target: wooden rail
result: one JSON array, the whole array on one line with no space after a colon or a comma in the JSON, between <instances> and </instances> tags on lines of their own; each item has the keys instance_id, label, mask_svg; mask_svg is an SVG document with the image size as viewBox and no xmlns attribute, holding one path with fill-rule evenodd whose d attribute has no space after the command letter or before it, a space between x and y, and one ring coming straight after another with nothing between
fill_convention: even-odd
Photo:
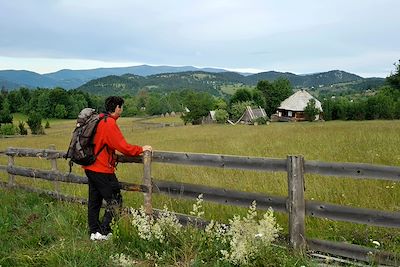
<instances>
[{"instance_id":1,"label":"wooden rail","mask_svg":"<svg viewBox=\"0 0 400 267\"><path fill-rule=\"evenodd\" d=\"M154 151L152 158L152 162L167 163L171 164L199 166L234 169L242 169L247 170L287 172L287 160L283 159L278 159L236 156L226 155L206 154L174 152ZM304 160L304 173L317 174L325 176L339 176L353 178L368 178L389 180L400 181L400 167L376 165L359 163L329 163L317 161L310 161ZM49 159L58 158L63 158L67 152L48 149L10 148L4 154L16 157L36 157ZM135 157L119 156L118 161L122 163L143 163L142 157Z\"/></svg>"},{"instance_id":2,"label":"wooden rail","mask_svg":"<svg viewBox=\"0 0 400 267\"><path fill-rule=\"evenodd\" d=\"M307 161L301 156L289 156L285 159L279 159L225 155L188 153L156 151L152 155L146 154L142 157L135 157L119 156L118 161L122 163L139 163L144 165L144 172L143 185L120 182L122 190L143 192L146 213L151 214L153 210L151 203L151 194L156 193L168 194L173 197L181 197L195 200L202 193L204 200L222 204L248 207L255 200L259 209L267 209L271 206L274 210L289 213L289 236L290 244L296 251L301 253L307 248L365 261L373 259L384 264L398 265L399 258L395 255L377 250L360 246L334 242L307 239L305 235L305 216L310 216L377 226L400 228L400 213L358 208L304 200L304 174L308 173L329 176L341 176L350 178L379 179L392 180L396 181L400 180L400 167L386 166L356 163L330 163L315 161ZM288 197L270 196L259 193L244 192L206 186L157 180L151 177L151 162L232 169L281 172L288 172ZM86 184L88 179L71 173L60 173L57 169L55 160L65 156L65 152L53 149L8 148L5 153L9 158L8 166L0 165L0 170L6 170L9 175L9 181L8 186L16 186L14 179L16 175L63 182ZM14 157L38 157L51 160L52 164L52 170L40 170L32 168L16 167L14 163ZM60 196L56 186L56 191L55 195ZM181 219L188 215L180 215Z\"/></svg>"}]
</instances>

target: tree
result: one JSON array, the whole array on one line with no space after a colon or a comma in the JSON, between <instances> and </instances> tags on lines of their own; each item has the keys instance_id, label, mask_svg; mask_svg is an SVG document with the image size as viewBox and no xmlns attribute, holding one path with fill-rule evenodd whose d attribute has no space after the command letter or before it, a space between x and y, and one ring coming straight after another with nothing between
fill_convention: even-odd
<instances>
[{"instance_id":1,"label":"tree","mask_svg":"<svg viewBox=\"0 0 400 267\"><path fill-rule=\"evenodd\" d=\"M163 98L160 94L154 93L150 93L146 101L145 108L146 106L146 113L150 115L162 114L166 112L168 112L169 109L164 97Z\"/></svg>"},{"instance_id":2,"label":"tree","mask_svg":"<svg viewBox=\"0 0 400 267\"><path fill-rule=\"evenodd\" d=\"M44 132L43 128L41 124L42 120L42 118L40 114L36 112L32 112L29 116L27 122L31 130L31 133L35 135L40 134L44 134Z\"/></svg>"},{"instance_id":3,"label":"tree","mask_svg":"<svg viewBox=\"0 0 400 267\"><path fill-rule=\"evenodd\" d=\"M229 116L227 111L222 109L217 109L215 112L215 118L217 122L218 123L222 123L222 124L226 122L228 120Z\"/></svg>"},{"instance_id":4,"label":"tree","mask_svg":"<svg viewBox=\"0 0 400 267\"><path fill-rule=\"evenodd\" d=\"M54 110L54 114L55 118L57 118L62 119L66 117L67 113L67 111L64 105L60 104L57 104Z\"/></svg>"},{"instance_id":5,"label":"tree","mask_svg":"<svg viewBox=\"0 0 400 267\"><path fill-rule=\"evenodd\" d=\"M255 89L255 90L252 91L252 101L253 101L255 106L265 107L266 103L263 95L261 91Z\"/></svg>"},{"instance_id":6,"label":"tree","mask_svg":"<svg viewBox=\"0 0 400 267\"><path fill-rule=\"evenodd\" d=\"M240 102L234 103L231 107L230 113L231 115L232 120L236 121L242 116L245 111L247 106L254 106L254 103L250 101L245 101L247 102Z\"/></svg>"},{"instance_id":7,"label":"tree","mask_svg":"<svg viewBox=\"0 0 400 267\"><path fill-rule=\"evenodd\" d=\"M396 106L394 100L390 97L386 95L378 93L377 95L369 97L367 101L367 105L366 116L367 119L393 119L395 116L395 110Z\"/></svg>"},{"instance_id":8,"label":"tree","mask_svg":"<svg viewBox=\"0 0 400 267\"><path fill-rule=\"evenodd\" d=\"M149 95L148 91L144 90L140 90L137 94L137 103L139 111L140 109L145 107L147 102L147 100L149 96Z\"/></svg>"},{"instance_id":9,"label":"tree","mask_svg":"<svg viewBox=\"0 0 400 267\"><path fill-rule=\"evenodd\" d=\"M203 116L207 116L210 110L212 110L214 106L214 99L210 94L202 92L196 93L198 92L191 91L187 93L187 94L184 100L184 105L191 111L186 113L182 117L184 123L200 124Z\"/></svg>"},{"instance_id":10,"label":"tree","mask_svg":"<svg viewBox=\"0 0 400 267\"><path fill-rule=\"evenodd\" d=\"M95 107L89 106L88 102L86 98L82 93L77 93L80 91L72 92L68 91L68 97L70 100L72 106L68 115L68 112L66 108L66 116L65 114L64 118L76 118L80 111L85 108L87 107L91 107L93 108ZM65 104L61 104L59 105L64 105L65 107Z\"/></svg>"},{"instance_id":11,"label":"tree","mask_svg":"<svg viewBox=\"0 0 400 267\"><path fill-rule=\"evenodd\" d=\"M131 116L137 115L139 111L137 105L137 101L135 97L127 97L129 98L125 98L124 109L123 115L128 117Z\"/></svg>"},{"instance_id":12,"label":"tree","mask_svg":"<svg viewBox=\"0 0 400 267\"><path fill-rule=\"evenodd\" d=\"M58 104L60 105L64 105L65 108L67 112L66 118L76 118L78 114L81 109L82 108L78 107L77 101L73 101L72 97L71 96L65 89L57 87L49 91L48 98L51 104L48 111L50 113L43 114L42 112L41 114L46 117L55 117L55 108ZM85 97L81 97L79 101L83 104L88 104L83 102Z\"/></svg>"},{"instance_id":13,"label":"tree","mask_svg":"<svg viewBox=\"0 0 400 267\"><path fill-rule=\"evenodd\" d=\"M318 115L320 111L319 110L316 106L315 107L316 103L315 99L313 99L313 98L309 100L306 107L305 106L304 112L305 116L308 121L314 121L317 114Z\"/></svg>"},{"instance_id":14,"label":"tree","mask_svg":"<svg viewBox=\"0 0 400 267\"><path fill-rule=\"evenodd\" d=\"M22 135L27 135L28 131L27 130L25 127L25 123L23 121L19 121L18 128L19 134Z\"/></svg>"},{"instance_id":15,"label":"tree","mask_svg":"<svg viewBox=\"0 0 400 267\"><path fill-rule=\"evenodd\" d=\"M366 116L367 103L365 100L361 99L358 100L350 102L347 107L347 119L350 120L364 120Z\"/></svg>"},{"instance_id":16,"label":"tree","mask_svg":"<svg viewBox=\"0 0 400 267\"><path fill-rule=\"evenodd\" d=\"M11 91L7 96L8 101L11 103L13 103L10 107L10 112L13 113L18 112L23 104L24 99L19 95L19 91L14 90L16 91Z\"/></svg>"},{"instance_id":17,"label":"tree","mask_svg":"<svg viewBox=\"0 0 400 267\"><path fill-rule=\"evenodd\" d=\"M324 120L328 121L334 119L332 118L333 108L334 104L332 100L330 98L328 99L324 99L322 102L323 116Z\"/></svg>"},{"instance_id":18,"label":"tree","mask_svg":"<svg viewBox=\"0 0 400 267\"><path fill-rule=\"evenodd\" d=\"M256 89L260 91L263 95L265 100L265 109L268 116L270 116L275 113L276 110L282 101L288 97L293 93L291 85L289 80L285 78L279 78L272 83L266 80L262 80L257 83Z\"/></svg>"},{"instance_id":19,"label":"tree","mask_svg":"<svg viewBox=\"0 0 400 267\"><path fill-rule=\"evenodd\" d=\"M394 73L390 73L392 74L386 78L386 82L392 87L398 90L400 90L400 59L398 63L394 63L395 68L395 72Z\"/></svg>"},{"instance_id":20,"label":"tree","mask_svg":"<svg viewBox=\"0 0 400 267\"><path fill-rule=\"evenodd\" d=\"M41 90L37 99L37 104L36 109L33 110L37 111L41 116L42 117L52 117L54 113L52 110L55 107L56 103L50 101L49 94L49 90L43 90L42 92Z\"/></svg>"},{"instance_id":21,"label":"tree","mask_svg":"<svg viewBox=\"0 0 400 267\"><path fill-rule=\"evenodd\" d=\"M5 98L4 102L3 100L3 105L1 110L0 111L0 123L12 123L13 119L13 117L10 111L10 106L9 102L7 98Z\"/></svg>"},{"instance_id":22,"label":"tree","mask_svg":"<svg viewBox=\"0 0 400 267\"><path fill-rule=\"evenodd\" d=\"M214 109L218 110L217 109L227 110L228 105L227 104L225 100L219 97L218 96L215 100L215 105Z\"/></svg>"},{"instance_id":23,"label":"tree","mask_svg":"<svg viewBox=\"0 0 400 267\"><path fill-rule=\"evenodd\" d=\"M231 98L230 102L233 104L233 103L249 101L252 101L252 95L251 91L250 91L246 89L238 89L233 95Z\"/></svg>"}]
</instances>

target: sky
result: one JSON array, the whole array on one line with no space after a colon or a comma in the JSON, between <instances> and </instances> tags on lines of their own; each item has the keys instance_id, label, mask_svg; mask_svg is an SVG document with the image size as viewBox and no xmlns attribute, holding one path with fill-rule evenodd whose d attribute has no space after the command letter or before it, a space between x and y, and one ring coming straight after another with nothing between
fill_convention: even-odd
<instances>
[{"instance_id":1,"label":"sky","mask_svg":"<svg viewBox=\"0 0 400 267\"><path fill-rule=\"evenodd\" d=\"M156 65L214 67L247 72L277 71L307 74L339 69L366 77L386 77L396 68L392 65L400 59L400 19L400 0L394 0L202 0L56 0L0 0L0 69L31 70L42 74L65 69L88 69L104 67L124 67L144 64Z\"/></svg>"}]
</instances>

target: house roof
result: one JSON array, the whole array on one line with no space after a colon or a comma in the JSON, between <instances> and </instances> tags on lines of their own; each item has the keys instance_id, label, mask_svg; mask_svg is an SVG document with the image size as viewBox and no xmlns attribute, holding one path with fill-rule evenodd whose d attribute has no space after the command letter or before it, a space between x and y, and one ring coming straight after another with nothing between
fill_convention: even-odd
<instances>
[{"instance_id":1,"label":"house roof","mask_svg":"<svg viewBox=\"0 0 400 267\"><path fill-rule=\"evenodd\" d=\"M305 90L301 90L296 92L292 95L283 101L278 108L279 109L289 110L294 111L304 111L304 110L308 103L311 99L315 99L315 107L321 111L322 111L322 109L321 102L319 101L306 91Z\"/></svg>"},{"instance_id":2,"label":"house roof","mask_svg":"<svg viewBox=\"0 0 400 267\"><path fill-rule=\"evenodd\" d=\"M262 108L261 107L257 108L253 108L253 109L248 106L245 108L247 108L247 112L248 112L252 120L253 119L261 117L265 117L266 115L265 110Z\"/></svg>"},{"instance_id":3,"label":"house roof","mask_svg":"<svg viewBox=\"0 0 400 267\"><path fill-rule=\"evenodd\" d=\"M261 107L252 109L250 106L246 106L246 109L242 115L235 124L241 121L251 121L260 117L265 117L267 116L265 110L262 108Z\"/></svg>"}]
</instances>

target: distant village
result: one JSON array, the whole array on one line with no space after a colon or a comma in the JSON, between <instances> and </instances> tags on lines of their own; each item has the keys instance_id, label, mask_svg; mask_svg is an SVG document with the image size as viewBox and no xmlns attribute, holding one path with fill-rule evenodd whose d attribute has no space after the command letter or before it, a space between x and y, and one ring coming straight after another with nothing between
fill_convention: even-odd
<instances>
[{"instance_id":1,"label":"distant village","mask_svg":"<svg viewBox=\"0 0 400 267\"><path fill-rule=\"evenodd\" d=\"M299 90L281 102L275 113L269 119L264 108L260 107L256 108L248 106L237 121L232 121L228 119L226 122L232 125L240 124L257 125L257 120L264 119L267 125L270 122L297 122L309 120L307 119L304 111L308 104L313 100L315 108L317 111L313 121L323 121L323 111L321 102L305 90ZM210 110L208 115L203 117L201 123L206 124L217 123L216 115L216 110ZM161 114L161 117L175 117L183 114L172 112L170 113ZM186 106L184 113L191 112Z\"/></svg>"}]
</instances>

